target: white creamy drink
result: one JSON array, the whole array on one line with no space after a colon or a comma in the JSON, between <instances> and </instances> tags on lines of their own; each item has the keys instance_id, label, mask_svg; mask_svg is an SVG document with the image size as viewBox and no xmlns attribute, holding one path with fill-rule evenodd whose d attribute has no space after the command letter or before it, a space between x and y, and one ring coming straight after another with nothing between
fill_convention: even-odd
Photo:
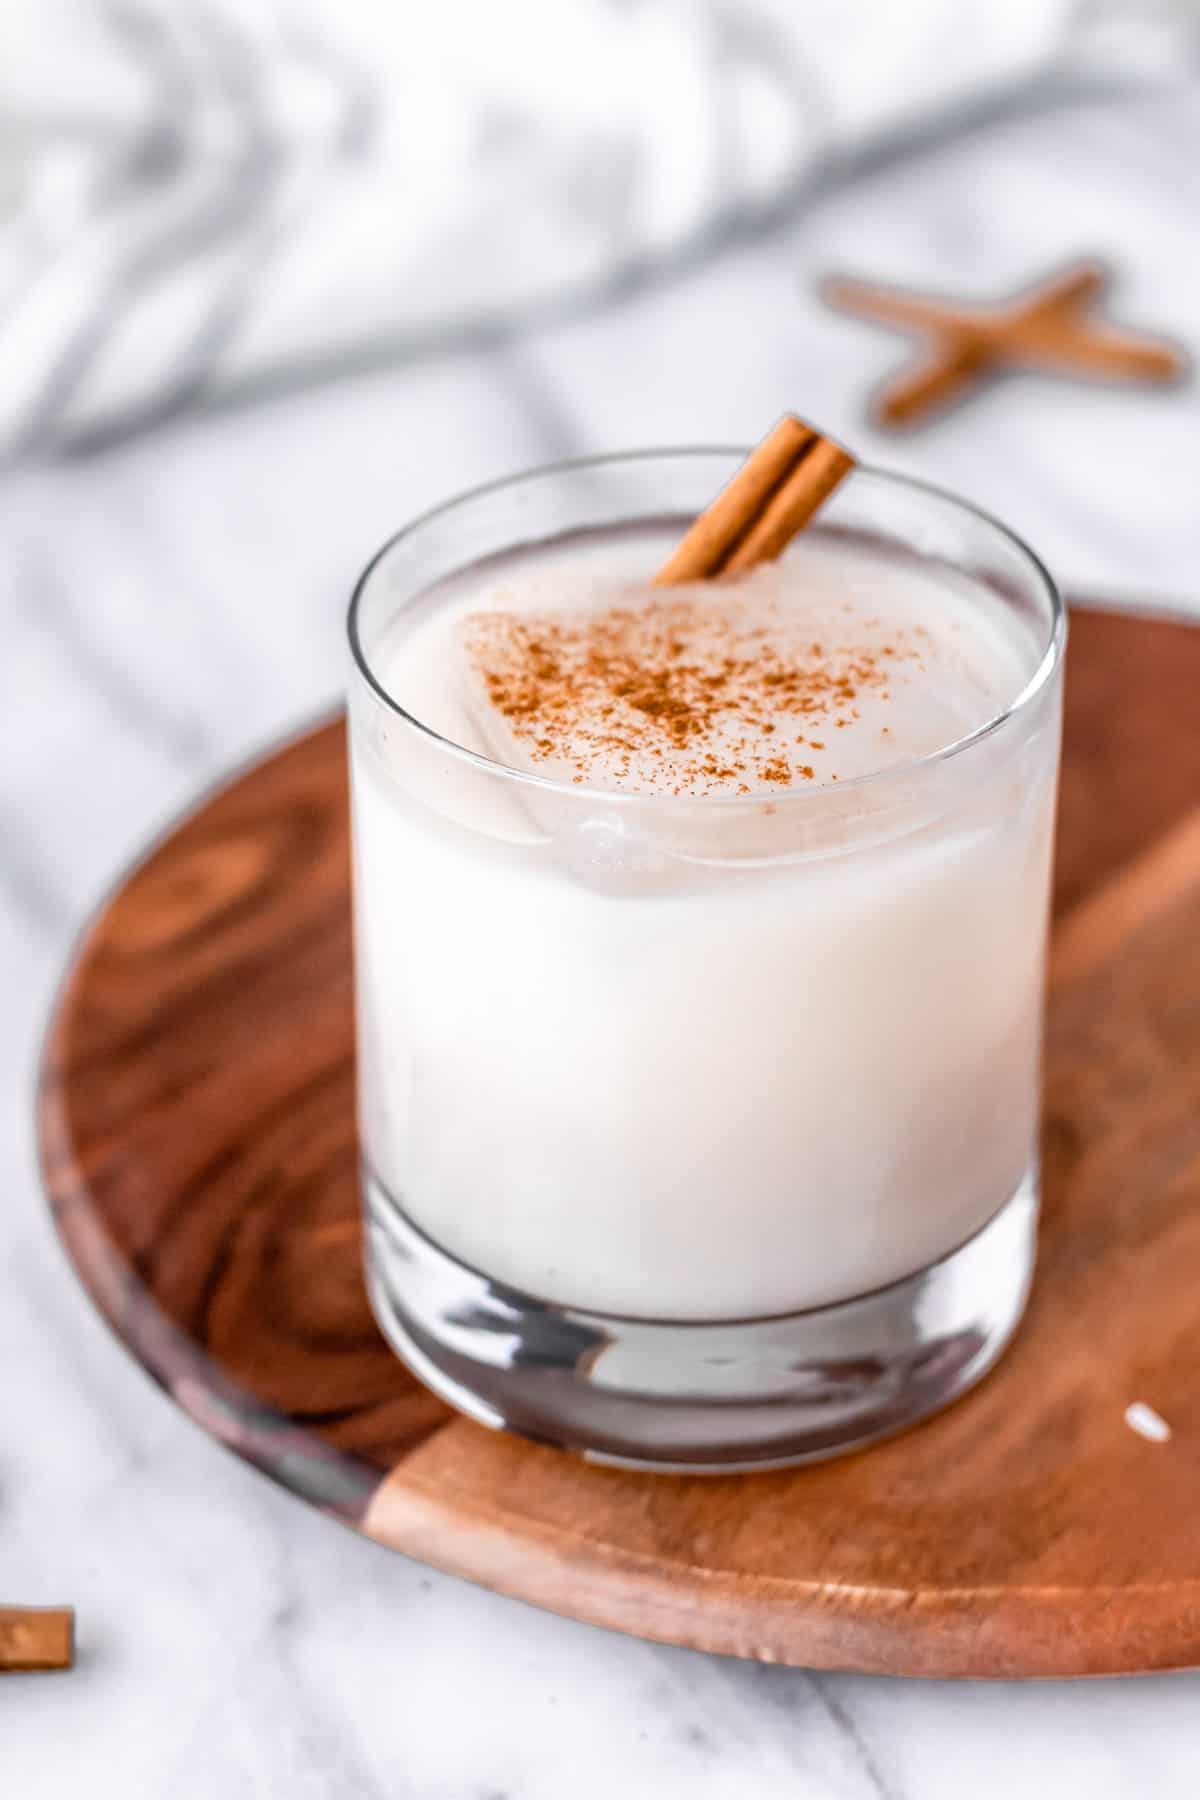
<instances>
[{"instance_id":1,"label":"white creamy drink","mask_svg":"<svg viewBox=\"0 0 1200 1800\"><path fill-rule=\"evenodd\" d=\"M647 584L680 532L677 526L578 537L478 564L405 606L371 651L378 687L426 731L379 707L355 715L353 745L362 1128L370 1174L421 1231L461 1261L532 1296L603 1313L683 1320L766 1317L863 1294L926 1266L966 1241L1013 1196L1029 1167L1036 1134L1043 947L1052 829L1057 712L1017 744L1001 730L963 755L935 756L1007 712L1029 681L1042 648L966 574L814 529L778 561L735 579L657 590Z\"/></svg>"}]
</instances>

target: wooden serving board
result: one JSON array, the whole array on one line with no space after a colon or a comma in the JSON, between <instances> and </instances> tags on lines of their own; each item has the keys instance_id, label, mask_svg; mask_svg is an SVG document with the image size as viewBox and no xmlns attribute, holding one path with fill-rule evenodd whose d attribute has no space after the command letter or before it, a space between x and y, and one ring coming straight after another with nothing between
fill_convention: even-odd
<instances>
[{"instance_id":1,"label":"wooden serving board","mask_svg":"<svg viewBox=\"0 0 1200 1800\"><path fill-rule=\"evenodd\" d=\"M40 1091L45 1175L62 1238L85 1285L131 1351L207 1431L303 1496L391 1547L576 1618L708 1650L817 1666L939 1676L1068 1675L1200 1664L1200 633L1186 626L1079 610L1073 618L1048 1051L1045 1211L1039 1276L1027 1322L996 1372L965 1401L897 1440L825 1466L738 1477L662 1477L607 1470L475 1426L446 1411L391 1355L374 1327L360 1278L343 725L334 721L271 755L201 805L134 872L86 932L49 1033ZM1127 1426L1125 1408L1140 1399L1170 1422L1170 1442L1151 1443Z\"/></svg>"}]
</instances>

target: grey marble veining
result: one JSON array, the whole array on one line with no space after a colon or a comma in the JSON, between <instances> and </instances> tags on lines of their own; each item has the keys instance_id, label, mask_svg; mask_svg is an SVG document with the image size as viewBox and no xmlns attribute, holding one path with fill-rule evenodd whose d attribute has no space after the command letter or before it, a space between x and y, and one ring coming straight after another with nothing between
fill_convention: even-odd
<instances>
[{"instance_id":1,"label":"grey marble veining","mask_svg":"<svg viewBox=\"0 0 1200 1800\"><path fill-rule=\"evenodd\" d=\"M81 1661L69 1678L17 1677L0 1684L0 1791L19 1796L168 1795L177 1800L283 1795L436 1800L598 1800L620 1791L713 1800L960 1800L962 1793L1191 1799L1200 1780L1200 1681L1192 1676L1030 1688L893 1682L747 1665L626 1639L536 1612L391 1555L316 1516L221 1452L175 1412L115 1346L74 1283L48 1226L36 1179L29 1107L37 1040L73 930L145 839L224 768L333 701L341 683L343 602L357 566L402 518L463 486L551 456L659 441L750 440L787 404L807 410L875 457L959 488L1022 528L1067 584L1193 603L1200 587L1197 389L1136 395L1015 378L926 435L885 441L862 424L863 395L903 351L900 341L824 311L813 296L817 276L833 267L951 289L1001 290L1080 250L1109 253L1121 272L1114 309L1200 346L1200 245L1194 230L1200 110L1194 89L1152 101L1090 101L991 124L823 194L795 219L684 274L536 332L165 427L88 457L15 467L0 484L0 960L4 981L0 1063L0 1595L78 1605Z\"/></svg>"}]
</instances>

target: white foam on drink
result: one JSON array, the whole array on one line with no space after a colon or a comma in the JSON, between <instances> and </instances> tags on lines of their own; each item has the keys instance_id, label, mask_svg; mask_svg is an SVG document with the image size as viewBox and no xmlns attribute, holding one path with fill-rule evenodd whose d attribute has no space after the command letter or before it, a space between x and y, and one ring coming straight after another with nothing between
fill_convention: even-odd
<instances>
[{"instance_id":1,"label":"white foam on drink","mask_svg":"<svg viewBox=\"0 0 1200 1800\"><path fill-rule=\"evenodd\" d=\"M981 602L981 590L970 578L813 534L797 540L783 558L732 580L659 590L647 584L672 537L644 530L592 542L536 549L459 575L428 594L415 623L396 635L380 659L386 686L403 707L439 734L502 763L568 783L619 792L730 796L844 781L934 752L974 732L1010 705L1026 679L1028 655Z\"/></svg>"}]
</instances>

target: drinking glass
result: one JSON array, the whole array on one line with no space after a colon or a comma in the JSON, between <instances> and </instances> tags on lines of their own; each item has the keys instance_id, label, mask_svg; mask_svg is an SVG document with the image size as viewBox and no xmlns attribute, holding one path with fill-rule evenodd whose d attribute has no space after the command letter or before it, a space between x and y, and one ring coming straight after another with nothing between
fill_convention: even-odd
<instances>
[{"instance_id":1,"label":"drinking glass","mask_svg":"<svg viewBox=\"0 0 1200 1800\"><path fill-rule=\"evenodd\" d=\"M749 1468L828 1456L897 1430L961 1394L994 1363L1021 1317L1034 1265L1044 960L1059 745L1065 614L1048 572L1014 534L970 505L916 481L861 468L832 496L808 533L969 588L984 625L1016 648L1024 683L1001 713L948 747L853 780L728 798L619 794L507 767L441 737L389 692L385 668L436 583L492 556L690 521L737 469L743 452L701 449L606 457L539 470L462 496L405 528L372 560L350 603L350 752L354 817L358 1056L367 1278L375 1315L394 1348L426 1383L471 1417L610 1462L665 1469Z\"/></svg>"}]
</instances>

